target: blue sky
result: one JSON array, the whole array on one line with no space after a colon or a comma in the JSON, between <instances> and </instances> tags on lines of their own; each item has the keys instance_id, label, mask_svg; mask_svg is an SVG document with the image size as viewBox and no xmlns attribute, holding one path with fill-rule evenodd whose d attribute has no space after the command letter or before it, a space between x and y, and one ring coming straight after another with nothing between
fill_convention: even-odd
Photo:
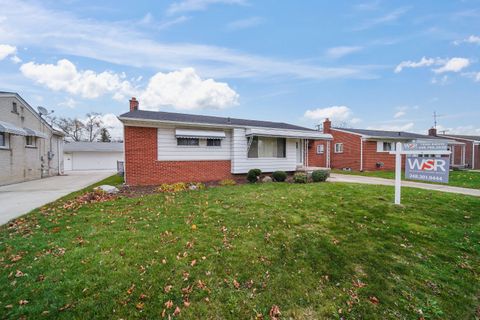
<instances>
[{"instance_id":1,"label":"blue sky","mask_svg":"<svg viewBox=\"0 0 480 320\"><path fill-rule=\"evenodd\" d=\"M54 110L57 115L75 117L93 111L105 113L105 122L112 126L118 126L114 116L127 111L129 96L138 96L141 108L149 109L282 121L312 127L328 115L336 122L355 127L425 132L433 123L432 112L439 113L439 129L455 133L480 134L480 1L472 0L454 1L292 1L216 0L130 1L34 1L0 0L0 90L18 92L33 106L41 105Z\"/></svg>"}]
</instances>

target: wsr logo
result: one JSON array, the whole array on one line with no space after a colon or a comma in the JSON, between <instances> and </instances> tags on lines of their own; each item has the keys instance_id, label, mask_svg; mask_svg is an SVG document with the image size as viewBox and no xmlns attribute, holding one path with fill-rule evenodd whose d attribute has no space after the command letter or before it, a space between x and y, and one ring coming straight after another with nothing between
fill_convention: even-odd
<instances>
[{"instance_id":1,"label":"wsr logo","mask_svg":"<svg viewBox=\"0 0 480 320\"><path fill-rule=\"evenodd\" d=\"M440 171L446 172L446 161L441 159L423 159L421 160L417 158L413 159L407 158L407 162L409 166L409 168L413 170L428 171L437 171L442 170Z\"/></svg>"}]
</instances>

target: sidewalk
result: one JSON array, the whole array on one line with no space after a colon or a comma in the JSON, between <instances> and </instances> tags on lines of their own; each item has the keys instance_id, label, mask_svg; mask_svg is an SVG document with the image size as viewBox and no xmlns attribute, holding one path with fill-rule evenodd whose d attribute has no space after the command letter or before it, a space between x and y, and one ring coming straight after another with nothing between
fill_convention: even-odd
<instances>
[{"instance_id":1,"label":"sidewalk","mask_svg":"<svg viewBox=\"0 0 480 320\"><path fill-rule=\"evenodd\" d=\"M476 189L472 189L443 185L431 184L416 182L406 181L402 181L402 186L407 187L417 188L444 192L461 194L480 197L480 190ZM333 182L345 182L352 183L369 184L378 185L393 186L395 185L395 181L391 179L378 178L372 177L368 177L356 175L346 175L342 174L332 173L328 181Z\"/></svg>"}]
</instances>

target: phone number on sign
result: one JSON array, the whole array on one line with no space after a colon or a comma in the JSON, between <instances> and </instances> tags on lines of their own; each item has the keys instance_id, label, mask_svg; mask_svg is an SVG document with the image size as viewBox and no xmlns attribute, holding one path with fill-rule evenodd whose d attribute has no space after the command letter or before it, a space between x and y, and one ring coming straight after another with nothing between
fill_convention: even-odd
<instances>
[{"instance_id":1,"label":"phone number on sign","mask_svg":"<svg viewBox=\"0 0 480 320\"><path fill-rule=\"evenodd\" d=\"M408 179L415 179L432 181L439 182L444 182L444 177L442 176L429 175L417 174L409 174L407 178Z\"/></svg>"}]
</instances>

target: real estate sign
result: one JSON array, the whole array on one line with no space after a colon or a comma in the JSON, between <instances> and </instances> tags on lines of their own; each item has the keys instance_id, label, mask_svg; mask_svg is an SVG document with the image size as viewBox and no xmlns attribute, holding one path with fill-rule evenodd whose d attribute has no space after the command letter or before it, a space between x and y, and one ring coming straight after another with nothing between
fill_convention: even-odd
<instances>
[{"instance_id":1,"label":"real estate sign","mask_svg":"<svg viewBox=\"0 0 480 320\"><path fill-rule=\"evenodd\" d=\"M438 157L426 157L410 156L406 158L405 173L405 177L406 179L427 181L431 182L448 183L449 179L449 175L450 157L446 156Z\"/></svg>"}]
</instances>

